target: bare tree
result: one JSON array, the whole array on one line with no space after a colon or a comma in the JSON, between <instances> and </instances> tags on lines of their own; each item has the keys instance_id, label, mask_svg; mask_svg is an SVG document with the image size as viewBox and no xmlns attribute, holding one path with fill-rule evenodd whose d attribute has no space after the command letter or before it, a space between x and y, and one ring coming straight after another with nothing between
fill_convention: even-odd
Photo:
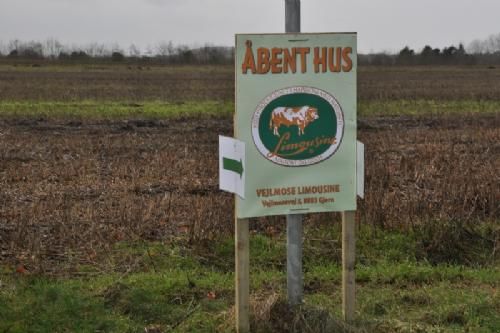
<instances>
[{"instance_id":1,"label":"bare tree","mask_svg":"<svg viewBox=\"0 0 500 333\"><path fill-rule=\"evenodd\" d=\"M156 48L156 54L161 57L167 57L173 55L175 50L173 43L170 40L168 43L163 41L163 42L158 43L157 47Z\"/></svg>"},{"instance_id":2,"label":"bare tree","mask_svg":"<svg viewBox=\"0 0 500 333\"><path fill-rule=\"evenodd\" d=\"M141 56L141 51L139 47L134 44L131 44L129 47L129 56L138 58L139 57Z\"/></svg>"},{"instance_id":3,"label":"bare tree","mask_svg":"<svg viewBox=\"0 0 500 333\"><path fill-rule=\"evenodd\" d=\"M57 39L53 38L48 38L43 44L43 53L44 57L48 57L53 58L57 57L63 50L63 46Z\"/></svg>"},{"instance_id":4,"label":"bare tree","mask_svg":"<svg viewBox=\"0 0 500 333\"><path fill-rule=\"evenodd\" d=\"M93 57L103 57L110 56L112 52L105 44L101 44L95 42L90 44L83 48L84 51L88 56ZM77 48L74 50L82 50L81 48Z\"/></svg>"},{"instance_id":5,"label":"bare tree","mask_svg":"<svg viewBox=\"0 0 500 333\"><path fill-rule=\"evenodd\" d=\"M476 54L481 54L485 53L485 51L484 46L482 41L478 39L475 39L469 44L467 48L469 53Z\"/></svg>"},{"instance_id":6,"label":"bare tree","mask_svg":"<svg viewBox=\"0 0 500 333\"><path fill-rule=\"evenodd\" d=\"M0 43L0 56L2 56L8 54L8 51L6 46L1 40Z\"/></svg>"},{"instance_id":7,"label":"bare tree","mask_svg":"<svg viewBox=\"0 0 500 333\"><path fill-rule=\"evenodd\" d=\"M145 51L145 56L149 57L153 57L154 55L154 48L150 45L148 44Z\"/></svg>"},{"instance_id":8,"label":"bare tree","mask_svg":"<svg viewBox=\"0 0 500 333\"><path fill-rule=\"evenodd\" d=\"M13 40L10 40L8 46L8 52L17 51L20 47L21 42L17 39Z\"/></svg>"},{"instance_id":9,"label":"bare tree","mask_svg":"<svg viewBox=\"0 0 500 333\"><path fill-rule=\"evenodd\" d=\"M489 53L494 53L500 51L500 34L496 34L498 35L491 35L488 39L488 45Z\"/></svg>"},{"instance_id":10,"label":"bare tree","mask_svg":"<svg viewBox=\"0 0 500 333\"><path fill-rule=\"evenodd\" d=\"M467 48L470 53L477 54L492 54L496 52L500 52L500 33L495 35L490 35L487 39L483 40L476 39L469 44Z\"/></svg>"}]
</instances>

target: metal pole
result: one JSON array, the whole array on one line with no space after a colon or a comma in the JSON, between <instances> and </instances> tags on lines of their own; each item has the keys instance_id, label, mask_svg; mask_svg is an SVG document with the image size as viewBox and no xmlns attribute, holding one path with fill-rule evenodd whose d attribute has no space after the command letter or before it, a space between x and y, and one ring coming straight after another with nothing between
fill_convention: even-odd
<instances>
[{"instance_id":1,"label":"metal pole","mask_svg":"<svg viewBox=\"0 0 500 333\"><path fill-rule=\"evenodd\" d=\"M301 31L300 20L300 0L285 0L285 32L290 33L298 33Z\"/></svg>"},{"instance_id":2,"label":"metal pole","mask_svg":"<svg viewBox=\"0 0 500 333\"><path fill-rule=\"evenodd\" d=\"M302 253L302 215L287 215L287 291L288 301L290 305L297 305L302 303L303 295ZM290 33L299 33L301 29L300 26L300 0L285 0L285 32Z\"/></svg>"},{"instance_id":3,"label":"metal pole","mask_svg":"<svg viewBox=\"0 0 500 333\"><path fill-rule=\"evenodd\" d=\"M287 295L289 304L293 306L301 304L303 297L303 285L302 262L302 215L287 215Z\"/></svg>"}]
</instances>

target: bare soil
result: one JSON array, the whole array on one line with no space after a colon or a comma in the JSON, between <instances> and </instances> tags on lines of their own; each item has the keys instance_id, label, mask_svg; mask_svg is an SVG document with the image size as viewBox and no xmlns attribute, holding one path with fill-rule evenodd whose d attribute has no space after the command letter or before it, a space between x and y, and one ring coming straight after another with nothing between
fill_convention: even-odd
<instances>
[{"instance_id":1,"label":"bare soil","mask_svg":"<svg viewBox=\"0 0 500 333\"><path fill-rule=\"evenodd\" d=\"M31 64L0 64L0 100L65 101L85 100L142 101L146 100L177 101L219 100L234 101L234 66L151 66L117 65L41 65L33 68ZM412 67L360 67L358 73L358 98L363 101L377 100L408 99L453 100L459 99L486 100L497 100L500 95L500 68L489 68L482 66L414 66Z\"/></svg>"}]
</instances>

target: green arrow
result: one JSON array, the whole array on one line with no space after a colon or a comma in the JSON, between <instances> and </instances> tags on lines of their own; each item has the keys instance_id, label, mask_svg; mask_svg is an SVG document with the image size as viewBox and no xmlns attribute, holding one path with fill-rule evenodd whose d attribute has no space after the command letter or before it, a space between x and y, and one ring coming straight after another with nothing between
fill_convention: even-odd
<instances>
[{"instance_id":1,"label":"green arrow","mask_svg":"<svg viewBox=\"0 0 500 333\"><path fill-rule=\"evenodd\" d=\"M241 179L243 172L243 164L241 158L239 161L237 160L227 158L223 157L223 169L224 169L235 172L239 174Z\"/></svg>"}]
</instances>

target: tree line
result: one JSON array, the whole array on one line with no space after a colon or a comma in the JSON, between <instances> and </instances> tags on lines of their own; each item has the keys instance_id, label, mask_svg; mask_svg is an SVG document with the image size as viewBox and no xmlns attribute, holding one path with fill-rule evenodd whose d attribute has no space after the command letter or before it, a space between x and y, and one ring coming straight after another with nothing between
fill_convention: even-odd
<instances>
[{"instance_id":1,"label":"tree line","mask_svg":"<svg viewBox=\"0 0 500 333\"><path fill-rule=\"evenodd\" d=\"M419 65L500 65L500 51L481 53L468 53L462 43L457 46L452 45L441 49L432 47L427 44L419 53L407 46L402 49L396 54L379 53L364 55L358 55L360 65L374 65L379 66L404 65L404 66Z\"/></svg>"},{"instance_id":2,"label":"tree line","mask_svg":"<svg viewBox=\"0 0 500 333\"><path fill-rule=\"evenodd\" d=\"M14 60L42 60L65 61L92 62L100 62L104 61L115 62L140 62L174 64L228 64L233 62L234 56L234 48L229 47L215 46L208 44L201 47L190 47L186 45L174 45L173 42L161 42L153 46L149 46L143 51L136 45L132 43L126 51L117 44L111 45L96 43L92 43L85 46L71 46L65 45L54 39L49 39L43 42L35 41L27 41L13 40L6 44L0 43L0 58L4 58Z\"/></svg>"},{"instance_id":3,"label":"tree line","mask_svg":"<svg viewBox=\"0 0 500 333\"><path fill-rule=\"evenodd\" d=\"M381 53L365 55L360 55L359 60L361 64L370 65L451 65L469 65L478 63L478 55L468 54L462 43L457 46L451 46L441 49L432 47L427 44L419 53L407 46L402 49L396 54Z\"/></svg>"},{"instance_id":4,"label":"tree line","mask_svg":"<svg viewBox=\"0 0 500 333\"><path fill-rule=\"evenodd\" d=\"M23 60L43 60L93 62L142 62L168 64L232 64L234 60L234 48L217 46L207 44L201 47L190 47L186 45L176 45L172 42L161 42L153 46L149 46L142 50L136 45L132 43L126 51L117 44L112 45L93 43L83 46L67 46L52 38L42 42L13 40L4 45L0 40L0 58ZM360 65L383 65L387 66L398 65L471 65L475 64L492 65L500 65L500 33L483 40L474 40L466 47L462 44L448 46L441 49L428 45L417 51L407 46L395 54L385 53L359 54L358 58Z\"/></svg>"}]
</instances>

